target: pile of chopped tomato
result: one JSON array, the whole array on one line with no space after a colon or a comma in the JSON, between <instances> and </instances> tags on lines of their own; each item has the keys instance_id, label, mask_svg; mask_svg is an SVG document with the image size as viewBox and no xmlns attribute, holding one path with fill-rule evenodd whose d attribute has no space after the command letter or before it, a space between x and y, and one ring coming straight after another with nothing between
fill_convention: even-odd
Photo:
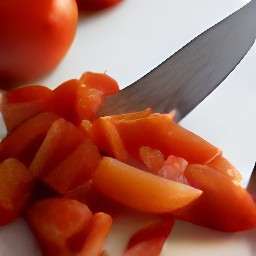
<instances>
[{"instance_id":1,"label":"pile of chopped tomato","mask_svg":"<svg viewBox=\"0 0 256 256\"><path fill-rule=\"evenodd\" d=\"M205 140L174 122L172 114L152 113L151 108L141 112L101 117L97 118L97 113L106 96L118 93L119 89L117 82L106 74L86 72L80 78L67 81L52 90L46 87L36 85L17 88L4 93L1 105L1 112L7 128L7 134L0 144L0 225L6 225L21 217L26 219L40 246L44 255L101 255L113 222L118 214L131 210L155 217L155 221L132 236L123 255L159 255L176 219L182 220L213 229L228 232L247 230L256 227L256 206L250 194L239 185L241 176L234 166L224 157L222 151Z\"/></svg>"}]
</instances>

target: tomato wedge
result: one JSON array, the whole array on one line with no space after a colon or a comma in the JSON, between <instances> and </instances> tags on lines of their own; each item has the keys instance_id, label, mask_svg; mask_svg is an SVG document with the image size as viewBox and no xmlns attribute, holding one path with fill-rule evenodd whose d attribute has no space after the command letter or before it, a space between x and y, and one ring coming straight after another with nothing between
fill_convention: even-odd
<instances>
[{"instance_id":1,"label":"tomato wedge","mask_svg":"<svg viewBox=\"0 0 256 256\"><path fill-rule=\"evenodd\" d=\"M184 184L165 179L156 175L146 172L123 163L115 159L107 157L103 157L96 169L92 177L92 182L96 187L100 191L110 198L127 206L143 212L154 213L163 213L170 212L190 203L201 195L202 191Z\"/></svg>"},{"instance_id":2,"label":"tomato wedge","mask_svg":"<svg viewBox=\"0 0 256 256\"><path fill-rule=\"evenodd\" d=\"M1 104L1 112L7 128L9 132L12 130L22 122L35 115L36 114L46 111L47 107L46 100L50 97L51 93L51 89L44 86L34 85L26 86L13 89L5 93L3 101Z\"/></svg>"},{"instance_id":3,"label":"tomato wedge","mask_svg":"<svg viewBox=\"0 0 256 256\"><path fill-rule=\"evenodd\" d=\"M117 93L119 90L119 86L116 80L109 76L105 73L98 73L92 72L86 71L88 72L83 73L79 80L82 84L84 84L90 88L96 89L104 94L104 96L111 95Z\"/></svg>"},{"instance_id":4,"label":"tomato wedge","mask_svg":"<svg viewBox=\"0 0 256 256\"><path fill-rule=\"evenodd\" d=\"M124 256L140 256L144 255L151 256L159 256L166 241L172 229L174 224L174 220L169 218L170 219L164 219L158 220L145 227L138 231L130 238L125 251Z\"/></svg>"},{"instance_id":5,"label":"tomato wedge","mask_svg":"<svg viewBox=\"0 0 256 256\"><path fill-rule=\"evenodd\" d=\"M87 230L86 239L83 245L83 249L79 252L78 256L93 256L102 255L103 249L108 235L112 226L112 220L111 216L102 212L101 212L93 214Z\"/></svg>"},{"instance_id":6,"label":"tomato wedge","mask_svg":"<svg viewBox=\"0 0 256 256\"><path fill-rule=\"evenodd\" d=\"M238 170L221 154L206 164L209 166L216 169L222 173L226 176L233 180L235 183L239 183L242 179L242 177Z\"/></svg>"},{"instance_id":7,"label":"tomato wedge","mask_svg":"<svg viewBox=\"0 0 256 256\"><path fill-rule=\"evenodd\" d=\"M102 153L115 158L121 161L125 162L129 162L129 157L128 153L125 148L118 132L116 128L109 118L105 117L107 118L100 118L96 120L93 124L92 129L92 137L99 149Z\"/></svg>"},{"instance_id":8,"label":"tomato wedge","mask_svg":"<svg viewBox=\"0 0 256 256\"><path fill-rule=\"evenodd\" d=\"M22 123L17 127L2 140L0 144L0 162L6 159L11 157L16 158L27 165L29 165L34 157L36 153L48 131L48 130L53 122L59 118L56 114L52 113L44 112L46 113L41 113L30 118Z\"/></svg>"},{"instance_id":9,"label":"tomato wedge","mask_svg":"<svg viewBox=\"0 0 256 256\"><path fill-rule=\"evenodd\" d=\"M160 150L166 158L170 155L174 155L185 159L189 162L196 163L206 163L214 158L221 153L221 150L214 146L195 134L187 130L174 122L172 117L168 114L153 114L146 117L132 120L117 120L117 118L110 118L117 129L125 147L129 154L140 160L139 151L140 146L148 146L152 148Z\"/></svg>"},{"instance_id":10,"label":"tomato wedge","mask_svg":"<svg viewBox=\"0 0 256 256\"><path fill-rule=\"evenodd\" d=\"M97 165L100 158L100 155L97 148L94 143L89 140L85 140L75 148L73 152L72 152L52 170L43 178L43 181L60 193L65 193L78 187L83 184L87 181L89 181Z\"/></svg>"},{"instance_id":11,"label":"tomato wedge","mask_svg":"<svg viewBox=\"0 0 256 256\"><path fill-rule=\"evenodd\" d=\"M26 215L26 219L40 246L44 255L50 256L78 255L84 244L88 226L91 220L92 213L86 205L72 199L60 198L53 198L39 201L29 207Z\"/></svg>"},{"instance_id":12,"label":"tomato wedge","mask_svg":"<svg viewBox=\"0 0 256 256\"><path fill-rule=\"evenodd\" d=\"M8 132L10 132L20 124L24 121L32 117L37 114L45 111L46 109L46 105L41 101L32 101L34 102L14 103L7 103L2 105L1 108L1 112Z\"/></svg>"},{"instance_id":13,"label":"tomato wedge","mask_svg":"<svg viewBox=\"0 0 256 256\"><path fill-rule=\"evenodd\" d=\"M22 163L15 159L10 158L0 163L0 222L0 226L8 224L20 217L26 206L28 205L29 197L32 192L34 182L34 178L32 174Z\"/></svg>"},{"instance_id":14,"label":"tomato wedge","mask_svg":"<svg viewBox=\"0 0 256 256\"><path fill-rule=\"evenodd\" d=\"M84 139L83 135L78 128L71 123L62 118L58 118L49 128L48 132L38 150L32 161L30 166L30 170L37 176L43 178L55 167L71 153Z\"/></svg>"},{"instance_id":15,"label":"tomato wedge","mask_svg":"<svg viewBox=\"0 0 256 256\"><path fill-rule=\"evenodd\" d=\"M26 85L28 86L19 87L6 92L5 97L6 101L9 103L21 103L35 101L41 100L45 100L50 97L52 90L49 88L45 86L39 85Z\"/></svg>"},{"instance_id":16,"label":"tomato wedge","mask_svg":"<svg viewBox=\"0 0 256 256\"><path fill-rule=\"evenodd\" d=\"M180 209L173 213L176 217L199 225L218 230L229 232L241 231L256 227L256 206L251 196L245 189L240 186L235 184L230 178L213 168L203 165L194 164L196 165L189 165L185 171L185 176L190 184L197 188L202 190L203 192L202 196L190 204Z\"/></svg>"}]
</instances>

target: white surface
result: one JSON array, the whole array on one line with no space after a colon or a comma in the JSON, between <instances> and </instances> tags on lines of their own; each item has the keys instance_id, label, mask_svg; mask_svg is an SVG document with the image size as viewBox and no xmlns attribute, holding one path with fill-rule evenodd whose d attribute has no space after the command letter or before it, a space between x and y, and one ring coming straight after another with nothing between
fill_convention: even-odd
<instances>
[{"instance_id":1,"label":"white surface","mask_svg":"<svg viewBox=\"0 0 256 256\"><path fill-rule=\"evenodd\" d=\"M81 17L75 42L65 59L54 72L39 83L54 87L67 79L80 77L81 73L88 70L100 72L105 71L116 79L122 87L129 85L180 48L189 41L209 27L241 7L248 1L236 0L158 0L124 0L124 2L115 8L89 17ZM256 119L254 114L256 107L256 47L255 45L232 74L224 81L222 85L180 123L224 150L224 154L238 167L244 177L245 184L253 167L256 157L255 147L256 143ZM184 256L213 256L217 255L236 256L256 256L256 230L234 234L226 234L197 227L186 223L178 222L175 227L161 255ZM23 222L18 222L0 229L0 256L35 256L40 255L34 241ZM120 256L128 236L136 224L127 225L127 221L121 221L114 229L108 241L107 246L111 256Z\"/></svg>"}]
</instances>

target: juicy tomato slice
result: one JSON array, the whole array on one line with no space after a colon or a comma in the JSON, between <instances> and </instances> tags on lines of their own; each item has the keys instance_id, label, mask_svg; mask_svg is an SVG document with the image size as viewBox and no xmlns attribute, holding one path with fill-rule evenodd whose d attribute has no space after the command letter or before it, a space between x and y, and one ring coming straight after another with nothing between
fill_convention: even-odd
<instances>
[{"instance_id":1,"label":"juicy tomato slice","mask_svg":"<svg viewBox=\"0 0 256 256\"><path fill-rule=\"evenodd\" d=\"M58 119L57 115L53 113L49 113L45 112L46 113L41 113L30 118L25 121L18 126L1 141L0 146L0 162L10 157L15 158L28 165L30 164L48 131L48 130L53 122Z\"/></svg>"},{"instance_id":2,"label":"juicy tomato slice","mask_svg":"<svg viewBox=\"0 0 256 256\"><path fill-rule=\"evenodd\" d=\"M108 235L112 226L112 218L111 216L107 214L102 212L94 213L89 224L86 236L86 239L83 245L82 249L79 254L79 256L83 256L102 255L104 246Z\"/></svg>"},{"instance_id":3,"label":"juicy tomato slice","mask_svg":"<svg viewBox=\"0 0 256 256\"><path fill-rule=\"evenodd\" d=\"M209 162L206 164L209 166L216 169L228 177L236 183L239 183L242 179L242 177L238 170L229 162L229 160L222 156L224 155L221 154L219 155Z\"/></svg>"},{"instance_id":4,"label":"juicy tomato slice","mask_svg":"<svg viewBox=\"0 0 256 256\"><path fill-rule=\"evenodd\" d=\"M240 186L235 184L230 178L213 168L203 165L194 164L187 167L185 171L185 176L189 183L195 187L202 190L203 192L202 196L189 205L177 210L174 214L176 217L199 225L218 230L229 232L241 231L256 227L256 206L249 193L245 189Z\"/></svg>"},{"instance_id":5,"label":"juicy tomato slice","mask_svg":"<svg viewBox=\"0 0 256 256\"><path fill-rule=\"evenodd\" d=\"M7 128L8 132L12 130L22 122L36 114L43 112L47 110L47 106L46 101L50 97L52 90L44 86L34 85L26 86L13 89L9 91L4 94L3 101L1 104L1 112Z\"/></svg>"},{"instance_id":6,"label":"juicy tomato slice","mask_svg":"<svg viewBox=\"0 0 256 256\"><path fill-rule=\"evenodd\" d=\"M167 159L164 163L162 167L157 171L157 174L162 177L187 184L186 177L185 179L184 172L185 170L188 164L188 163L185 159L171 155Z\"/></svg>"},{"instance_id":7,"label":"juicy tomato slice","mask_svg":"<svg viewBox=\"0 0 256 256\"><path fill-rule=\"evenodd\" d=\"M52 111L71 122L77 125L84 119L88 119L91 121L95 115L101 103L103 93L93 88L92 89L87 86L76 79L72 79L63 83L53 90L52 96L50 98L48 102L49 111Z\"/></svg>"},{"instance_id":8,"label":"juicy tomato slice","mask_svg":"<svg viewBox=\"0 0 256 256\"><path fill-rule=\"evenodd\" d=\"M52 198L39 201L29 207L26 214L26 219L40 246L44 255L52 256L61 255L78 255L79 251L81 250L85 240L85 236L87 232L88 225L91 221L92 213L88 207L84 204L74 200L65 198Z\"/></svg>"},{"instance_id":9,"label":"juicy tomato slice","mask_svg":"<svg viewBox=\"0 0 256 256\"><path fill-rule=\"evenodd\" d=\"M58 118L55 122L53 122L48 131L41 145L32 161L30 166L30 170L37 176L43 178L71 153L85 138L78 128L71 123L62 118Z\"/></svg>"},{"instance_id":10,"label":"juicy tomato slice","mask_svg":"<svg viewBox=\"0 0 256 256\"><path fill-rule=\"evenodd\" d=\"M13 103L7 103L2 105L1 108L1 113L3 117L6 127L7 131L10 132L16 127L24 121L34 116L35 115L40 113L46 111L46 106L44 101L32 101L34 102Z\"/></svg>"},{"instance_id":11,"label":"juicy tomato slice","mask_svg":"<svg viewBox=\"0 0 256 256\"><path fill-rule=\"evenodd\" d=\"M153 114L147 117L129 121L125 120L112 120L118 131L128 153L140 160L139 153L139 148L142 146L148 146L152 148L158 149L163 153L166 159L170 155L174 155L185 159L189 162L196 163L206 163L222 152L214 146L195 134L187 130L174 122L171 116L167 114Z\"/></svg>"},{"instance_id":12,"label":"juicy tomato slice","mask_svg":"<svg viewBox=\"0 0 256 256\"><path fill-rule=\"evenodd\" d=\"M113 123L112 123L110 118L106 117L105 117L97 119L93 124L92 129L92 137L99 149L102 153L115 158L119 160L124 162L128 162L129 156L125 148L118 132L116 128Z\"/></svg>"},{"instance_id":13,"label":"juicy tomato slice","mask_svg":"<svg viewBox=\"0 0 256 256\"><path fill-rule=\"evenodd\" d=\"M51 89L45 86L39 85L29 85L27 86L19 87L6 92L5 96L5 100L9 103L18 103L29 102L33 101L44 100L48 99L51 95L52 91Z\"/></svg>"},{"instance_id":14,"label":"juicy tomato slice","mask_svg":"<svg viewBox=\"0 0 256 256\"><path fill-rule=\"evenodd\" d=\"M164 164L164 157L161 151L160 150L151 148L146 146L143 146L139 148L139 153L142 160L151 172L156 173L161 169Z\"/></svg>"},{"instance_id":15,"label":"juicy tomato slice","mask_svg":"<svg viewBox=\"0 0 256 256\"><path fill-rule=\"evenodd\" d=\"M32 193L33 185L34 178L32 174L22 163L17 160L13 158L10 158L0 163L0 215L1 216L0 221L0 225L4 225L8 224L21 216L22 213L28 203L30 194Z\"/></svg>"},{"instance_id":16,"label":"juicy tomato slice","mask_svg":"<svg viewBox=\"0 0 256 256\"><path fill-rule=\"evenodd\" d=\"M52 91L52 95L47 103L50 111L52 111L56 113L60 116L68 120L68 121L75 122L76 120L75 105L77 101L79 89L80 87L80 82L76 79L73 79L66 81L60 85Z\"/></svg>"},{"instance_id":17,"label":"juicy tomato slice","mask_svg":"<svg viewBox=\"0 0 256 256\"><path fill-rule=\"evenodd\" d=\"M161 213L170 212L190 203L201 195L202 192L199 190L181 183L175 182L141 170L133 167L115 159L107 157L103 157L100 161L92 177L92 184L106 196L124 205L138 210L143 212L154 213Z\"/></svg>"},{"instance_id":18,"label":"juicy tomato slice","mask_svg":"<svg viewBox=\"0 0 256 256\"><path fill-rule=\"evenodd\" d=\"M124 256L140 256L144 255L151 256L158 256L160 255L164 245L169 235L172 230L174 224L174 220L169 218L170 219L164 219L158 220L145 227L138 231L130 238L125 251Z\"/></svg>"},{"instance_id":19,"label":"juicy tomato slice","mask_svg":"<svg viewBox=\"0 0 256 256\"><path fill-rule=\"evenodd\" d=\"M89 140L85 140L75 148L71 153L43 178L44 182L46 183L60 193L65 193L78 187L83 184L90 179L97 165L100 158L100 155L97 148L93 142Z\"/></svg>"},{"instance_id":20,"label":"juicy tomato slice","mask_svg":"<svg viewBox=\"0 0 256 256\"><path fill-rule=\"evenodd\" d=\"M80 79L79 79L81 83L86 85L87 87L95 89L102 92L105 96L114 94L118 92L119 90L119 86L116 80L109 76L105 73L101 73L89 72L90 71L83 73Z\"/></svg>"},{"instance_id":21,"label":"juicy tomato slice","mask_svg":"<svg viewBox=\"0 0 256 256\"><path fill-rule=\"evenodd\" d=\"M119 114L106 117L101 117L104 118L108 118L114 121L130 121L145 118L151 115L152 113L152 109L150 108L148 108L143 111L127 113L123 114Z\"/></svg>"},{"instance_id":22,"label":"juicy tomato slice","mask_svg":"<svg viewBox=\"0 0 256 256\"><path fill-rule=\"evenodd\" d=\"M114 122L117 121L130 121L135 120L149 116L152 112L151 108L144 111L131 113L118 115L108 116L99 118L94 121L90 130L91 137L94 141L99 149L102 153L115 158L126 163L131 162L131 158L126 149Z\"/></svg>"}]
</instances>

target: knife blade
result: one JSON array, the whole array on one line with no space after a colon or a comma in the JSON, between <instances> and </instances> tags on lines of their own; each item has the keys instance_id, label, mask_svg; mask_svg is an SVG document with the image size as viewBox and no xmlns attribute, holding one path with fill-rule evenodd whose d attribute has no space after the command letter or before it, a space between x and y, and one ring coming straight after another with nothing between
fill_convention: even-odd
<instances>
[{"instance_id":1,"label":"knife blade","mask_svg":"<svg viewBox=\"0 0 256 256\"><path fill-rule=\"evenodd\" d=\"M152 108L154 112L166 113L175 110L176 112L176 122L184 117L192 110L216 88L235 68L243 58L255 42L256 34L256 1L253 0L246 5L198 36L147 74L127 87L121 90L120 92L105 99L99 112L99 116L118 114L143 110L147 108Z\"/></svg>"}]
</instances>

